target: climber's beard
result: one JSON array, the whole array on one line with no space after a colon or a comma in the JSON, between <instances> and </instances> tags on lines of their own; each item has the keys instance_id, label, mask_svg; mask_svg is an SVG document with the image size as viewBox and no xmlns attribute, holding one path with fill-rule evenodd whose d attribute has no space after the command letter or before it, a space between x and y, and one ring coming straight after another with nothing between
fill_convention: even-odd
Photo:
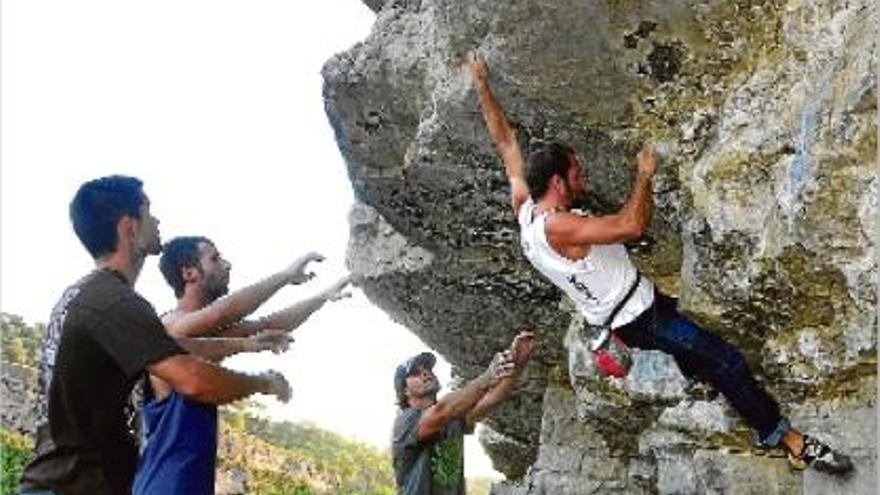
<instances>
[{"instance_id":1,"label":"climber's beard","mask_svg":"<svg viewBox=\"0 0 880 495\"><path fill-rule=\"evenodd\" d=\"M592 210L591 206L595 204L595 199L591 193L587 192L580 194L573 194L570 198L569 205L570 209L583 210Z\"/></svg>"},{"instance_id":2,"label":"climber's beard","mask_svg":"<svg viewBox=\"0 0 880 495\"><path fill-rule=\"evenodd\" d=\"M591 203L591 192L589 188L586 184L579 184L573 185L567 181L564 184L565 186L568 205L569 209L588 210Z\"/></svg>"}]
</instances>

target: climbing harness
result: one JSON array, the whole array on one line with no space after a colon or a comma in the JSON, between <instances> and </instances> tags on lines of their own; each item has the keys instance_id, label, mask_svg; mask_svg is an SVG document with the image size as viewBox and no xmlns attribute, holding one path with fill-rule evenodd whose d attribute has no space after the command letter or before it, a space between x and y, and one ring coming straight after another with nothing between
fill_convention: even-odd
<instances>
[{"instance_id":1,"label":"climbing harness","mask_svg":"<svg viewBox=\"0 0 880 495\"><path fill-rule=\"evenodd\" d=\"M590 340L589 348L593 355L594 362L601 373L606 376L623 377L627 374L632 364L631 350L612 331L611 325L615 317L622 308L635 292L641 280L641 273L636 270L636 276L634 281L623 298L619 301L602 325L592 325L585 322L584 329L595 337Z\"/></svg>"}]
</instances>

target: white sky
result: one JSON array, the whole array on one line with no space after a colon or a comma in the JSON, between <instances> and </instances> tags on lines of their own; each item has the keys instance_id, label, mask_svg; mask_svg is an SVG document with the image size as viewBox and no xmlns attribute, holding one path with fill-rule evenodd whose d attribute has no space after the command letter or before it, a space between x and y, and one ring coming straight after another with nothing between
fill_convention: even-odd
<instances>
[{"instance_id":1,"label":"white sky","mask_svg":"<svg viewBox=\"0 0 880 495\"><path fill-rule=\"evenodd\" d=\"M322 106L320 67L332 55L367 37L375 15L358 0L323 0L318 2L209 0L95 1L6 0L2 2L0 113L0 307L31 322L44 321L62 289L92 268L92 261L73 234L67 218L67 204L82 181L116 172L142 178L165 239L184 234L202 234L214 239L224 256L233 263L232 289L280 269L306 250L318 250L329 258L318 270L319 278L304 288L286 288L264 308L268 311L298 300L344 273L344 255L348 234L347 214L354 196ZM404 358L426 349L424 344L357 293L354 298L327 306L296 332L294 348L280 357L268 353L234 358L226 364L244 370L280 369L295 388L290 404L267 401L275 418L307 421L386 449L394 412L392 382L393 368ZM160 276L156 259L148 259L136 288L161 311L173 306L173 295ZM492 475L491 466L474 437L469 437L466 458L467 475ZM448 382L449 364L441 362L437 373Z\"/></svg>"}]
</instances>

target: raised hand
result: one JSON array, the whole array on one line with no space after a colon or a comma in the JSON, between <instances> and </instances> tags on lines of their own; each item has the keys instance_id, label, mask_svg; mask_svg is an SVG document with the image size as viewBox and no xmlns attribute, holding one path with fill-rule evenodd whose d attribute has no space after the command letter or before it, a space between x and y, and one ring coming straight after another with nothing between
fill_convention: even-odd
<instances>
[{"instance_id":1,"label":"raised hand","mask_svg":"<svg viewBox=\"0 0 880 495\"><path fill-rule=\"evenodd\" d=\"M290 343L294 340L286 329L268 329L253 335L248 338L252 351L257 352L265 350L269 350L276 354L284 352L288 350Z\"/></svg>"},{"instance_id":2,"label":"raised hand","mask_svg":"<svg viewBox=\"0 0 880 495\"><path fill-rule=\"evenodd\" d=\"M296 259L284 272L287 283L294 285L305 283L315 277L314 273L307 271L307 265L311 262L320 262L324 260L324 256L316 252L310 252Z\"/></svg>"},{"instance_id":3,"label":"raised hand","mask_svg":"<svg viewBox=\"0 0 880 495\"><path fill-rule=\"evenodd\" d=\"M482 86L488 84L488 68L484 59L475 50L471 50L467 56L472 79L475 85Z\"/></svg>"},{"instance_id":4,"label":"raised hand","mask_svg":"<svg viewBox=\"0 0 880 495\"><path fill-rule=\"evenodd\" d=\"M337 301L346 298L351 297L351 291L347 290L352 281L353 276L350 274L342 278L321 293L326 301Z\"/></svg>"},{"instance_id":5,"label":"raised hand","mask_svg":"<svg viewBox=\"0 0 880 495\"><path fill-rule=\"evenodd\" d=\"M496 353L486 371L484 372L489 380L493 384L504 378L515 375L516 369L516 365L513 360L513 353L510 349Z\"/></svg>"},{"instance_id":6,"label":"raised hand","mask_svg":"<svg viewBox=\"0 0 880 495\"><path fill-rule=\"evenodd\" d=\"M516 366L517 370L521 369L528 361L537 344L537 343L534 333L530 331L521 331L514 339L511 344L510 350L512 354L512 359Z\"/></svg>"},{"instance_id":7,"label":"raised hand","mask_svg":"<svg viewBox=\"0 0 880 495\"><path fill-rule=\"evenodd\" d=\"M292 393L291 388L285 377L280 373L274 370L270 370L259 375L265 380L265 386L263 393L276 396L278 400L284 403L288 402Z\"/></svg>"}]
</instances>

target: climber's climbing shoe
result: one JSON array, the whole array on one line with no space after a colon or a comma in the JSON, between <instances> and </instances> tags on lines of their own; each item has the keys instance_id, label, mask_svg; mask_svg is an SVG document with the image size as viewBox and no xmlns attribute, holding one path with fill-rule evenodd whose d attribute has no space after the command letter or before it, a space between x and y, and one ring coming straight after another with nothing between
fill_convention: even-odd
<instances>
[{"instance_id":1,"label":"climber's climbing shoe","mask_svg":"<svg viewBox=\"0 0 880 495\"><path fill-rule=\"evenodd\" d=\"M838 476L847 474L853 470L853 465L849 457L833 449L815 438L808 435L804 435L804 447L799 455L789 454L789 461L791 466L796 469L802 470L808 467L820 472Z\"/></svg>"}]
</instances>

